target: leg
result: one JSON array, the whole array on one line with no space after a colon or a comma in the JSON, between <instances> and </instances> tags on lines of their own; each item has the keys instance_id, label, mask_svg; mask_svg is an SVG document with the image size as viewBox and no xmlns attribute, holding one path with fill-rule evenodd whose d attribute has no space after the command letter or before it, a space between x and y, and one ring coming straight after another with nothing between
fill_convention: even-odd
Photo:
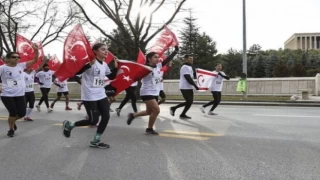
<instances>
[{"instance_id":1,"label":"leg","mask_svg":"<svg viewBox=\"0 0 320 180\"><path fill-rule=\"evenodd\" d=\"M214 102L215 96L213 91L211 91L213 98L213 100L202 106L204 107L204 108L214 104Z\"/></svg>"},{"instance_id":2,"label":"leg","mask_svg":"<svg viewBox=\"0 0 320 180\"><path fill-rule=\"evenodd\" d=\"M166 98L166 95L163 90L160 90L159 97L160 95L161 99L162 100L158 101L158 105L159 105L165 102Z\"/></svg>"},{"instance_id":3,"label":"leg","mask_svg":"<svg viewBox=\"0 0 320 180\"><path fill-rule=\"evenodd\" d=\"M8 121L9 127L10 130L8 130L13 132L12 136L9 137L12 137L13 137L14 133L13 130L15 121L18 115L18 110L17 110L15 102L14 97L6 97L2 96L1 99L4 105L8 111L9 113ZM9 132L8 131L8 136L9 136Z\"/></svg>"},{"instance_id":4,"label":"leg","mask_svg":"<svg viewBox=\"0 0 320 180\"><path fill-rule=\"evenodd\" d=\"M183 111L182 112L180 116L181 117L183 117L190 118L186 116L187 111L188 111L193 103L193 98L194 96L192 88L191 90L184 90L183 95L186 100L186 104Z\"/></svg>"},{"instance_id":5,"label":"leg","mask_svg":"<svg viewBox=\"0 0 320 180\"><path fill-rule=\"evenodd\" d=\"M55 103L61 99L62 93L61 92L57 92L57 96L55 100L51 103L50 108L53 108Z\"/></svg>"},{"instance_id":6,"label":"leg","mask_svg":"<svg viewBox=\"0 0 320 180\"><path fill-rule=\"evenodd\" d=\"M186 101L184 102L172 107L170 107L170 113L173 117L174 116L176 109L181 108L179 107L183 107L187 105L187 102ZM184 99L186 100L187 97L186 96L184 92L187 90L180 89L180 90L182 94Z\"/></svg>"},{"instance_id":7,"label":"leg","mask_svg":"<svg viewBox=\"0 0 320 180\"><path fill-rule=\"evenodd\" d=\"M26 115L26 107L25 109L26 105L25 98L24 96L18 96L20 97L15 97L15 101L17 110L17 114L16 119L15 121L22 118Z\"/></svg>"},{"instance_id":8,"label":"leg","mask_svg":"<svg viewBox=\"0 0 320 180\"><path fill-rule=\"evenodd\" d=\"M35 97L34 92L27 92L26 94L25 92L26 106L28 102L29 106L29 108L27 107L26 111L26 115L25 120L28 121L33 121L30 117L31 114L34 107L35 99Z\"/></svg>"},{"instance_id":9,"label":"leg","mask_svg":"<svg viewBox=\"0 0 320 180\"><path fill-rule=\"evenodd\" d=\"M98 110L97 101L83 101L85 108L89 118L88 120L81 120L74 123L75 128L76 127L81 126L95 125L97 124L99 120L100 114Z\"/></svg>"},{"instance_id":10,"label":"leg","mask_svg":"<svg viewBox=\"0 0 320 180\"><path fill-rule=\"evenodd\" d=\"M41 92L42 95L40 100L38 104L38 106L40 106L44 100L44 97L46 93L46 88L40 88Z\"/></svg>"},{"instance_id":11,"label":"leg","mask_svg":"<svg viewBox=\"0 0 320 180\"><path fill-rule=\"evenodd\" d=\"M110 116L110 114L108 110L109 108L109 103L107 99L108 98L103 98L105 99L100 100L97 102L97 106L98 110L101 115L101 120L97 129L97 134L98 134L102 135L105 130L107 126Z\"/></svg>"},{"instance_id":12,"label":"leg","mask_svg":"<svg viewBox=\"0 0 320 180\"><path fill-rule=\"evenodd\" d=\"M215 91L214 93L213 91L214 100L214 104L210 110L212 113L214 110L219 104L221 100L221 92L219 92Z\"/></svg>"},{"instance_id":13,"label":"leg","mask_svg":"<svg viewBox=\"0 0 320 180\"><path fill-rule=\"evenodd\" d=\"M157 117L160 112L160 109L158 104L156 100L154 99L155 100L150 100L146 102L146 104L149 108L150 106L150 113L148 127L150 129L154 128L153 127Z\"/></svg>"},{"instance_id":14,"label":"leg","mask_svg":"<svg viewBox=\"0 0 320 180\"><path fill-rule=\"evenodd\" d=\"M48 95L50 91L50 88L45 88L46 92L45 96L44 97L44 101L46 105L47 108L49 108L49 104Z\"/></svg>"},{"instance_id":15,"label":"leg","mask_svg":"<svg viewBox=\"0 0 320 180\"><path fill-rule=\"evenodd\" d=\"M129 100L130 99L131 87L130 87L125 90L126 92L126 96L125 97L120 104L118 108L119 109L121 110L124 106Z\"/></svg>"},{"instance_id":16,"label":"leg","mask_svg":"<svg viewBox=\"0 0 320 180\"><path fill-rule=\"evenodd\" d=\"M135 93L135 87L133 87L133 90L130 97L131 101L131 104L134 112L138 112L137 111L136 101L137 101Z\"/></svg>"}]
</instances>

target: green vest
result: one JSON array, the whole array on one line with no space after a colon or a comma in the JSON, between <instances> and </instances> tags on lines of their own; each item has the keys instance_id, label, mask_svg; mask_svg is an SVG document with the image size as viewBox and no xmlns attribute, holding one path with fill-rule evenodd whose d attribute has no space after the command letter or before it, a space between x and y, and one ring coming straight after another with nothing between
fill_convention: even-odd
<instances>
[{"instance_id":1,"label":"green vest","mask_svg":"<svg viewBox=\"0 0 320 180\"><path fill-rule=\"evenodd\" d=\"M246 79L240 79L237 85L237 92L246 92L247 84L247 83Z\"/></svg>"}]
</instances>

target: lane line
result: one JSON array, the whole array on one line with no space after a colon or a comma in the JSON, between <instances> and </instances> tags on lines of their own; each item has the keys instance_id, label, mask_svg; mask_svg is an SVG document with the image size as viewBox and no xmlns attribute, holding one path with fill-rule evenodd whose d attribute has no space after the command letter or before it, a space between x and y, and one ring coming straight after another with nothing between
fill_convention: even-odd
<instances>
[{"instance_id":1,"label":"lane line","mask_svg":"<svg viewBox=\"0 0 320 180\"><path fill-rule=\"evenodd\" d=\"M275 117L286 117L301 118L320 118L320 116L314 116L300 115L277 115L263 114L251 114L254 116L260 116Z\"/></svg>"},{"instance_id":2,"label":"lane line","mask_svg":"<svg viewBox=\"0 0 320 180\"><path fill-rule=\"evenodd\" d=\"M222 134L212 133L200 132L196 132L180 131L166 130L162 132L167 133L182 134L191 135L206 136L212 136L214 137L219 136L223 136Z\"/></svg>"},{"instance_id":3,"label":"lane line","mask_svg":"<svg viewBox=\"0 0 320 180\"><path fill-rule=\"evenodd\" d=\"M159 136L163 137L178 138L185 139L200 140L209 140L209 138L207 137L191 136L183 135L175 134L159 133Z\"/></svg>"}]
</instances>

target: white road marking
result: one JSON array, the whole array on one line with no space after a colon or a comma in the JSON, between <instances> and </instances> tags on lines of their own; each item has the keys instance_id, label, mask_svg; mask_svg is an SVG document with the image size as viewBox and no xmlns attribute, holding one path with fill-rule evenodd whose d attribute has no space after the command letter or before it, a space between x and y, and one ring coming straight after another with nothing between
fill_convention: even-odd
<instances>
[{"instance_id":1,"label":"white road marking","mask_svg":"<svg viewBox=\"0 0 320 180\"><path fill-rule=\"evenodd\" d=\"M286 117L301 118L320 118L320 116L314 116L300 115L279 115L265 114L253 114L253 116L260 116L275 117Z\"/></svg>"}]
</instances>

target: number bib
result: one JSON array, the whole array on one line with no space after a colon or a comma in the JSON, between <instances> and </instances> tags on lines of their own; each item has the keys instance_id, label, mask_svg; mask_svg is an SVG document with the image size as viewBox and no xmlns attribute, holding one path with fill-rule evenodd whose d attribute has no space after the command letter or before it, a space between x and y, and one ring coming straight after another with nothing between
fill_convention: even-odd
<instances>
[{"instance_id":1,"label":"number bib","mask_svg":"<svg viewBox=\"0 0 320 180\"><path fill-rule=\"evenodd\" d=\"M221 81L216 81L216 84L221 84Z\"/></svg>"},{"instance_id":2,"label":"number bib","mask_svg":"<svg viewBox=\"0 0 320 180\"><path fill-rule=\"evenodd\" d=\"M28 84L30 85L26 85L26 89L30 89L33 88L33 84Z\"/></svg>"},{"instance_id":3,"label":"number bib","mask_svg":"<svg viewBox=\"0 0 320 180\"><path fill-rule=\"evenodd\" d=\"M104 87L104 77L96 76L95 78L94 76L93 87L98 88Z\"/></svg>"},{"instance_id":4,"label":"number bib","mask_svg":"<svg viewBox=\"0 0 320 180\"><path fill-rule=\"evenodd\" d=\"M160 78L153 77L152 80L152 84L155 85L156 85L161 81Z\"/></svg>"},{"instance_id":5,"label":"number bib","mask_svg":"<svg viewBox=\"0 0 320 180\"><path fill-rule=\"evenodd\" d=\"M20 79L13 80L11 79L7 79L7 83L8 87L13 88L17 88L21 86L22 82L22 80Z\"/></svg>"}]
</instances>

